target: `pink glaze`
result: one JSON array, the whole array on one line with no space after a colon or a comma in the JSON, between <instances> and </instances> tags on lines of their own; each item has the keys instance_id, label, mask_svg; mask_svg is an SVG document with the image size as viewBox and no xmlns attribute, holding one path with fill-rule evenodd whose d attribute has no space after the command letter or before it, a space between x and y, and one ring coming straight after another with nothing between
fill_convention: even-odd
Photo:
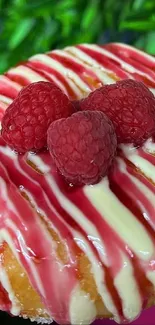
<instances>
[{"instance_id":1,"label":"pink glaze","mask_svg":"<svg viewBox=\"0 0 155 325\"><path fill-rule=\"evenodd\" d=\"M52 53L48 55L53 58L55 60L61 63L65 67L71 69L74 73L78 74L81 78L88 86L89 88L90 86L92 91L97 88L93 86L95 85L98 84L100 85L101 81L96 77L95 73L92 72L91 69L86 68L86 67L81 65L81 64L75 62L73 59L64 57L56 53ZM92 84L90 84L90 78L92 82Z\"/></svg>"},{"instance_id":2,"label":"pink glaze","mask_svg":"<svg viewBox=\"0 0 155 325\"><path fill-rule=\"evenodd\" d=\"M82 248L79 248L76 238L83 239L102 268L105 276L104 281L121 321L127 320L124 314L122 300L114 282L123 267L122 253L129 259L133 269L141 301L142 306L145 307L149 298L147 288L152 285L146 275L148 270L154 270L154 256L144 263L132 250L113 228L108 223L88 198L85 193L84 188L75 188L67 185L57 172L52 164L50 156L48 152L35 155L33 153L22 156L14 155L0 138L0 231L4 228L13 244L14 252L24 268L32 285L38 293L51 317L59 323L64 324L70 322L70 304L73 292L79 282L78 275L77 254L81 253ZM124 206L129 209L144 227L146 232L155 245L155 210L153 205L134 183L130 175L138 180L155 194L155 185L135 170L134 165L129 165L128 159L121 150L108 176L109 188ZM80 45L76 48L97 62L102 67L120 78L126 78L130 77L145 81L146 84L154 88L155 83L152 79L155 75L150 69L153 64L149 58L131 49L121 50L118 45L111 45L104 47L107 51L103 54L85 45ZM90 91L103 83L95 72L91 72L91 66L85 67L85 62L79 57L77 62L69 56L65 57L54 52L47 55L51 58L76 74L86 85ZM50 66L45 62L41 62L35 57L22 65L49 81L57 79L58 84L62 84L65 91L71 99L77 98L76 90L72 88L70 83L66 76L55 68ZM0 94L14 99L18 91L13 88L13 81L19 85L27 85L30 81L26 76L16 74L15 70L5 74L11 84L0 83ZM65 264L58 258L55 244L49 231L50 227L54 230L66 248ZM92 237L84 224L69 211L72 206L94 227L98 234L99 238ZM119 62L109 57L108 51L113 53L137 69L134 73L123 68ZM10 311L11 307L4 289L0 287L0 309ZM155 166L155 157L141 149L137 149L137 153ZM98 238L104 241L104 249L96 245ZM32 167L33 157L40 159L38 164ZM122 171L120 161L124 164L126 173ZM136 71L138 70L145 74L145 78ZM81 90L77 79L76 88ZM44 222L39 218L38 213L42 216ZM42 172L42 167L46 167L46 171ZM109 265L105 264L107 258ZM23 195L27 195L28 201Z\"/></svg>"},{"instance_id":3,"label":"pink glaze","mask_svg":"<svg viewBox=\"0 0 155 325\"><path fill-rule=\"evenodd\" d=\"M151 78L155 79L155 62L154 65L150 63L148 59L147 61L146 57L144 61L142 55L134 55L133 54L132 50L120 50L120 48L119 48L112 44L108 44L107 46L106 44L106 49L108 50L124 61L128 64L129 64L138 70L142 73L144 73L148 74Z\"/></svg>"},{"instance_id":4,"label":"pink glaze","mask_svg":"<svg viewBox=\"0 0 155 325\"><path fill-rule=\"evenodd\" d=\"M155 308L153 307L151 308L150 308L146 310L142 313L140 317L130 324L135 325L154 325L155 312ZM98 320L93 323L93 325L115 325L117 324L113 321L109 319L110 320L104 319L105 320L101 319L103 320Z\"/></svg>"},{"instance_id":5,"label":"pink glaze","mask_svg":"<svg viewBox=\"0 0 155 325\"><path fill-rule=\"evenodd\" d=\"M39 223L39 219L34 211L30 206L27 200L23 198L18 190L19 186L16 187L10 178L13 174L13 178L17 176L12 168L9 169L9 162L8 165L8 174L6 173L1 160L0 167L0 174L7 187L7 198L12 201L18 213L16 214L8 210L6 202L1 198L0 208L2 216L0 223L0 228L6 228L13 239L19 258L28 274L31 274L30 279L34 287L38 291L38 286L35 280L33 273L29 264L30 260L34 264L40 277L43 288L43 292L41 289L39 292L47 308L54 316L56 321L66 324L68 320L68 301L71 290L76 281L76 272L75 268L76 264L75 257L72 253L72 243L71 241L70 249L66 266L62 266L63 272L61 270L57 261L57 258L53 252L52 247L52 241L47 239L43 234L43 230ZM15 230L7 226L8 217L15 226ZM25 184L18 177L19 184ZM59 277L59 272L63 275ZM16 233L18 228L18 237ZM52 211L50 211L51 216L52 218ZM40 200L44 200L40 196ZM67 291L65 289L67 285ZM3 161L2 154L1 157ZM2 185L0 191L1 193ZM24 238L25 244L23 241ZM67 265L69 265L69 269Z\"/></svg>"},{"instance_id":6,"label":"pink glaze","mask_svg":"<svg viewBox=\"0 0 155 325\"><path fill-rule=\"evenodd\" d=\"M14 75L13 73L8 72L4 74L6 75L4 76L9 77L7 78L15 82L16 82L22 86L25 86L29 84L29 80L23 77L18 75Z\"/></svg>"},{"instance_id":7,"label":"pink glaze","mask_svg":"<svg viewBox=\"0 0 155 325\"><path fill-rule=\"evenodd\" d=\"M133 65L133 67L136 62L140 63L140 66L146 67L150 69L148 74L152 74L150 70L154 70L155 72L155 59L144 52L140 51L136 51L138 50L130 46L124 44L114 43L110 43L105 45L102 47L105 48L109 50L110 52L115 53L119 58L119 56L123 58L123 61L126 57L126 62L130 62L128 60L132 59Z\"/></svg>"},{"instance_id":8,"label":"pink glaze","mask_svg":"<svg viewBox=\"0 0 155 325\"><path fill-rule=\"evenodd\" d=\"M130 78L132 76L139 81L141 81L145 83L150 87L155 87L155 81L150 79L150 69L147 69L148 76L143 75L144 71L144 69L141 69L141 62L140 64L136 62L136 60L135 59L134 64L135 68L139 68L141 73L137 73L139 72L137 71L130 73L125 69L124 68L122 69L120 62L108 56L108 51L107 54L102 54L102 57L99 52L95 50L93 50L82 45L78 45L77 47L85 53L96 60L102 65L103 64L104 65L105 64L107 69L114 71L116 74L116 75L122 79ZM124 62L130 63L129 61L125 59L126 60L123 59ZM133 63L131 66L133 67Z\"/></svg>"},{"instance_id":9,"label":"pink glaze","mask_svg":"<svg viewBox=\"0 0 155 325\"><path fill-rule=\"evenodd\" d=\"M11 308L11 302L8 296L8 294L4 288L3 288L1 284L0 285L0 310L2 311L6 311L6 312L10 310Z\"/></svg>"},{"instance_id":10,"label":"pink glaze","mask_svg":"<svg viewBox=\"0 0 155 325\"><path fill-rule=\"evenodd\" d=\"M18 95L18 91L19 90L15 89L14 84L12 86L10 81L9 85L10 85L8 88L8 83L9 79L8 81L7 77L2 77L4 78L0 79L0 90L1 88L0 94L10 98L13 99Z\"/></svg>"},{"instance_id":11,"label":"pink glaze","mask_svg":"<svg viewBox=\"0 0 155 325\"><path fill-rule=\"evenodd\" d=\"M89 55L89 56L93 58L99 63L102 65L104 63L106 65L107 69L111 70L115 72L119 78L124 79L128 78L129 76L128 72L127 74L123 69L121 69L119 64L112 59L107 57L106 55L102 55L101 57L100 53L94 50L87 48L86 48L82 45L78 45L77 47L85 53Z\"/></svg>"},{"instance_id":12,"label":"pink glaze","mask_svg":"<svg viewBox=\"0 0 155 325\"><path fill-rule=\"evenodd\" d=\"M67 82L64 76L58 72L42 63L40 62L34 61L32 62L27 62L27 66L31 68L33 71L38 72L39 72L39 74L47 79L47 80L51 82L51 81L55 81L55 79L53 80L52 76L53 76L57 79L56 80L60 82L64 85L66 89L66 93L68 96L69 97L74 99L75 98L75 94L74 92L70 86Z\"/></svg>"}]
</instances>

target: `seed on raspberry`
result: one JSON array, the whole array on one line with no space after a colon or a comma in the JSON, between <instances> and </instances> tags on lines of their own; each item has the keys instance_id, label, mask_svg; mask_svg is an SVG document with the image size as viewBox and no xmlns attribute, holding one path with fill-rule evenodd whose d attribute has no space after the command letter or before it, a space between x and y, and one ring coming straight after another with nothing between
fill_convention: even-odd
<instances>
[{"instance_id":1,"label":"seed on raspberry","mask_svg":"<svg viewBox=\"0 0 155 325\"><path fill-rule=\"evenodd\" d=\"M117 138L119 143L131 143L135 145L141 145L150 137L155 133L155 98L153 94L143 83L128 79L127 80L119 81L115 84L107 85L100 88L91 93L88 97L80 101L79 105L80 105L81 110L99 110L103 112L110 118L114 125L116 130Z\"/></svg>"},{"instance_id":2,"label":"seed on raspberry","mask_svg":"<svg viewBox=\"0 0 155 325\"><path fill-rule=\"evenodd\" d=\"M75 112L71 117L61 119L53 122L50 126L47 133L47 142L50 153L59 171L69 183L76 185L89 184L97 183L103 176L105 176L112 162L115 155L117 144L116 136L113 125L107 116L102 112L94 111Z\"/></svg>"},{"instance_id":3,"label":"seed on raspberry","mask_svg":"<svg viewBox=\"0 0 155 325\"><path fill-rule=\"evenodd\" d=\"M40 81L40 82L33 83L23 88L19 93L17 97L13 102L7 109L3 118L2 123L2 136L6 143L13 149L21 153L31 150L37 151L47 146L47 130L51 122L60 118L67 117L71 115L74 110L73 106L66 95L53 83Z\"/></svg>"}]
</instances>

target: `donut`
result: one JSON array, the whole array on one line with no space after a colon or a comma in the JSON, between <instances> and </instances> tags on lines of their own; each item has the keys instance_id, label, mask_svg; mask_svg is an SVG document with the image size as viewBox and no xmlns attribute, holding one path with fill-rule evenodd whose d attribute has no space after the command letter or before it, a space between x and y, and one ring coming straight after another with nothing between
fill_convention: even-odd
<instances>
[{"instance_id":1,"label":"donut","mask_svg":"<svg viewBox=\"0 0 155 325\"><path fill-rule=\"evenodd\" d=\"M53 320L59 324L91 324L95 319L110 318L119 323L130 322L139 316L143 310L155 304L155 144L152 138L147 140L142 147L134 147L130 145L121 145L116 158L113 169L97 184L92 186L86 185L75 189L69 188L51 165L51 160L49 152L41 152L36 154L29 152L23 155L17 155L8 147L2 138L0 138L0 310L38 322L50 324ZM89 93L106 84L112 84L123 79L131 79L143 82L155 94L155 58L131 46L119 43L111 43L106 45L86 44L66 47L62 50L56 50L43 54L38 54L10 69L5 74L0 76L0 121L6 109L17 96L22 87L34 82L41 81L53 82L73 101L87 97Z\"/></svg>"}]
</instances>

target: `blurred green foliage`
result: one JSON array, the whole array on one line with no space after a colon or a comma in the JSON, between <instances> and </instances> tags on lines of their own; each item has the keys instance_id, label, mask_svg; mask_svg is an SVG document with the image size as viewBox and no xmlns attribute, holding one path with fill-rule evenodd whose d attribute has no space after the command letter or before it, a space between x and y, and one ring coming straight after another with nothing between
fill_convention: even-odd
<instances>
[{"instance_id":1,"label":"blurred green foliage","mask_svg":"<svg viewBox=\"0 0 155 325\"><path fill-rule=\"evenodd\" d=\"M85 42L97 42L101 43L113 41L121 41L129 43L143 49L149 53L155 54L155 0L0 0L0 72L4 71L9 67L20 61L24 60L35 53L47 51L53 48L61 48L68 45Z\"/></svg>"}]
</instances>

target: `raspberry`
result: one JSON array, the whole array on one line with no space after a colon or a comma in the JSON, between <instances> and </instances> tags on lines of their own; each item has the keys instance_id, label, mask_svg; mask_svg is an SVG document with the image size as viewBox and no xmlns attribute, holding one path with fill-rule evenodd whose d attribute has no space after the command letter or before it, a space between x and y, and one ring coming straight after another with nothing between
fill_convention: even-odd
<instances>
[{"instance_id":1,"label":"raspberry","mask_svg":"<svg viewBox=\"0 0 155 325\"><path fill-rule=\"evenodd\" d=\"M110 118L114 125L116 130L117 138L119 143L132 143L135 145L142 145L144 141L153 135L155 131L155 98L151 91L143 84L143 83L128 79L127 80L119 81L115 84L107 85L100 88L91 93L87 98L81 100L80 105L80 110L98 110L102 111Z\"/></svg>"},{"instance_id":2,"label":"raspberry","mask_svg":"<svg viewBox=\"0 0 155 325\"><path fill-rule=\"evenodd\" d=\"M37 151L41 149L47 145L47 129L51 122L60 118L69 116L72 112L73 106L70 102L68 98L54 83L44 82L40 81L40 82L33 83L23 88L20 92L17 97L13 102L7 109L3 118L2 123L2 136L6 143L13 149L21 153L31 150Z\"/></svg>"},{"instance_id":3,"label":"raspberry","mask_svg":"<svg viewBox=\"0 0 155 325\"><path fill-rule=\"evenodd\" d=\"M47 133L47 142L50 153L59 171L65 178L69 182L75 185L90 184L97 183L101 177L105 176L113 160L116 151L117 141L113 125L107 116L102 112L94 111L75 112L71 117L61 119L53 122L50 126Z\"/></svg>"},{"instance_id":4,"label":"raspberry","mask_svg":"<svg viewBox=\"0 0 155 325\"><path fill-rule=\"evenodd\" d=\"M72 102L74 109L74 113L80 110L80 101L79 100L76 100L72 101Z\"/></svg>"}]
</instances>

